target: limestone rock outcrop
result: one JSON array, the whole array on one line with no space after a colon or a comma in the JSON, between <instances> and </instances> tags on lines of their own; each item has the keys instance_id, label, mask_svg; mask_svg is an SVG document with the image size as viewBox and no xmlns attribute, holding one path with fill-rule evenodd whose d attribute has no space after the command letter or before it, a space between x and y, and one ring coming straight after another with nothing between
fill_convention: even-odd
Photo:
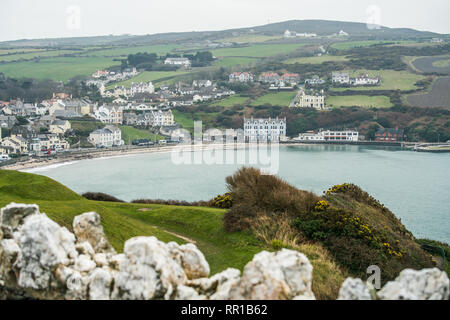
<instances>
[{"instance_id":1,"label":"limestone rock outcrop","mask_svg":"<svg viewBox=\"0 0 450 320\"><path fill-rule=\"evenodd\" d=\"M312 289L312 266L306 256L298 251L283 249L277 252L259 252L245 267L242 273L236 269L230 268L209 277L210 267L201 251L193 244L164 243L153 237L135 237L125 242L123 253L117 254L107 239L97 213L88 212L74 218L73 233L56 223L40 212L38 206L11 203L0 211L0 299L66 299L73 300L146 299L217 300L252 299L282 299L311 300L315 299ZM449 299L449 280L447 274L436 269L404 270L395 281L389 282L378 293L379 299ZM343 284L339 294L340 300L371 300L370 291L362 280L349 278Z\"/></svg>"}]
</instances>

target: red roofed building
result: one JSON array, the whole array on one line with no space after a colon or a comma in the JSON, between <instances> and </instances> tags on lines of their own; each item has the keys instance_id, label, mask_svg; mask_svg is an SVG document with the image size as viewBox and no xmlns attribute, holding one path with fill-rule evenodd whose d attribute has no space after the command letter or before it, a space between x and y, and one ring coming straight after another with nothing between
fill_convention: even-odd
<instances>
[{"instance_id":1,"label":"red roofed building","mask_svg":"<svg viewBox=\"0 0 450 320\"><path fill-rule=\"evenodd\" d=\"M262 73L259 78L259 81L265 83L275 84L279 84L279 83L281 79L280 77L277 73L267 72L266 73Z\"/></svg>"},{"instance_id":2,"label":"red roofed building","mask_svg":"<svg viewBox=\"0 0 450 320\"><path fill-rule=\"evenodd\" d=\"M285 82L283 83L298 84L300 81L300 75L296 73L286 73L281 76L281 81Z\"/></svg>"}]
</instances>

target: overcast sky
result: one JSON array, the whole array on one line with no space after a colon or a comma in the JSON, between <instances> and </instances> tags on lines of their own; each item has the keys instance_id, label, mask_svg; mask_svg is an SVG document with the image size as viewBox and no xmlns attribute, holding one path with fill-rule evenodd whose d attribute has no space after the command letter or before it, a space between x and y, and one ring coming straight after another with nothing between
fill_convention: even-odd
<instances>
[{"instance_id":1,"label":"overcast sky","mask_svg":"<svg viewBox=\"0 0 450 320\"><path fill-rule=\"evenodd\" d=\"M285 0L108 0L0 0L0 41L30 38L88 36L114 34L149 34L178 31L193 31L216 30L262 25L267 23L296 19L319 19L362 22L374 21L387 27L405 27L442 33L450 33L450 25L449 20L450 0Z\"/></svg>"}]
</instances>

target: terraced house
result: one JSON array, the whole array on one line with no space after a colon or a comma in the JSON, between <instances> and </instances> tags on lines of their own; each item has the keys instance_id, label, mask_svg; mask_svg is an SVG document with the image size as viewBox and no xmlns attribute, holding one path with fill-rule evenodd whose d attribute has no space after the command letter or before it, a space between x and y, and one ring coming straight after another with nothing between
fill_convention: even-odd
<instances>
[{"instance_id":1,"label":"terraced house","mask_svg":"<svg viewBox=\"0 0 450 320\"><path fill-rule=\"evenodd\" d=\"M277 119L267 118L244 118L244 137L246 142L277 142L285 138L286 134L286 118L282 119L276 118Z\"/></svg>"}]
</instances>

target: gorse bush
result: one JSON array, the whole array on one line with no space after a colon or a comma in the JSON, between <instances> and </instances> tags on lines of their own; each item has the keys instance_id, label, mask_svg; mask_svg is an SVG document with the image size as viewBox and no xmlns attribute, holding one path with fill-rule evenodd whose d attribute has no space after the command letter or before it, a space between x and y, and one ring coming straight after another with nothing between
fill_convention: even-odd
<instances>
[{"instance_id":1,"label":"gorse bush","mask_svg":"<svg viewBox=\"0 0 450 320\"><path fill-rule=\"evenodd\" d=\"M301 191L275 176L262 175L258 169L244 167L226 180L233 202L231 209L224 216L224 225L227 231L249 230L275 250L283 246L298 248L302 243L311 242L326 249L340 267L351 275L363 278L367 277L366 270L371 265L378 265L383 271L383 282L393 279L404 268L423 268L433 266L430 255L420 248L411 234L391 211L356 185L348 184L337 185L329 189L322 198L310 192Z\"/></svg>"},{"instance_id":2,"label":"gorse bush","mask_svg":"<svg viewBox=\"0 0 450 320\"><path fill-rule=\"evenodd\" d=\"M231 195L231 193L227 193L225 194L216 196L212 201L214 206L220 208L227 209L231 208L233 203Z\"/></svg>"}]
</instances>

